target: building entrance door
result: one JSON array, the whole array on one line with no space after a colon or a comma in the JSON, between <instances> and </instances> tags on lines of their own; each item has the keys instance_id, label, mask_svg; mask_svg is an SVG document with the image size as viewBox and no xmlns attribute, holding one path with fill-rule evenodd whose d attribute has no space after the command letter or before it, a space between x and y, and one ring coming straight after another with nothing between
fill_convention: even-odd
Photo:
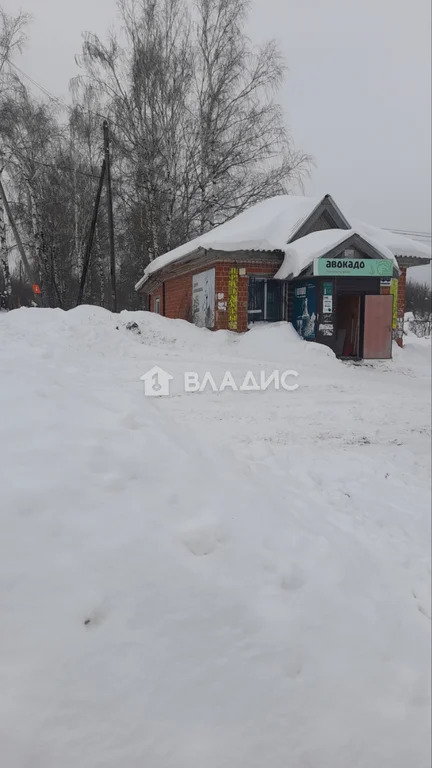
<instances>
[{"instance_id":1,"label":"building entrance door","mask_svg":"<svg viewBox=\"0 0 432 768\"><path fill-rule=\"evenodd\" d=\"M361 357L360 350L361 301L360 295L349 295L338 295L337 304L337 320L336 327L337 331L336 340L336 354L341 357L348 357L357 358Z\"/></svg>"},{"instance_id":2,"label":"building entrance door","mask_svg":"<svg viewBox=\"0 0 432 768\"><path fill-rule=\"evenodd\" d=\"M393 297L390 295L365 295L363 358L368 359L389 359L392 355L392 329Z\"/></svg>"}]
</instances>

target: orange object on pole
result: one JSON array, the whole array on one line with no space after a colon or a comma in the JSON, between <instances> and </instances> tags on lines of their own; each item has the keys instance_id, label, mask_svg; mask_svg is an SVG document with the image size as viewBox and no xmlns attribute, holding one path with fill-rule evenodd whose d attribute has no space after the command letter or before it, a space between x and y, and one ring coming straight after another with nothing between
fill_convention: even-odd
<instances>
[{"instance_id":1,"label":"orange object on pole","mask_svg":"<svg viewBox=\"0 0 432 768\"><path fill-rule=\"evenodd\" d=\"M33 293L37 295L40 295L41 293L41 289L39 285L37 284L33 284L32 287Z\"/></svg>"}]
</instances>

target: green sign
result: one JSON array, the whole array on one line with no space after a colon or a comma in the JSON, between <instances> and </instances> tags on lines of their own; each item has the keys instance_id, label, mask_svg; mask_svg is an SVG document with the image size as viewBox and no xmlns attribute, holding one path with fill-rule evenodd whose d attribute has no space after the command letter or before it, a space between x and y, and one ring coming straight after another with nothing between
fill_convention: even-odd
<instances>
[{"instance_id":1,"label":"green sign","mask_svg":"<svg viewBox=\"0 0 432 768\"><path fill-rule=\"evenodd\" d=\"M324 257L314 260L314 265L313 274L317 276L337 276L380 277L392 277L393 273L393 261L389 259L370 259L357 257L349 258L337 257L339 258L329 258Z\"/></svg>"},{"instance_id":2,"label":"green sign","mask_svg":"<svg viewBox=\"0 0 432 768\"><path fill-rule=\"evenodd\" d=\"M323 286L323 295L330 296L332 295L333 290L333 284L331 283L324 283Z\"/></svg>"}]
</instances>

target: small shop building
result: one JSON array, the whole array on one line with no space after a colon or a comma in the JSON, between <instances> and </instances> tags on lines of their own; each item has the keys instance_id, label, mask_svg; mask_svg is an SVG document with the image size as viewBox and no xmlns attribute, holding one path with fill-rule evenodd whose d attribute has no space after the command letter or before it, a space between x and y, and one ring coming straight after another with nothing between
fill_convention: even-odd
<instances>
[{"instance_id":1,"label":"small shop building","mask_svg":"<svg viewBox=\"0 0 432 768\"><path fill-rule=\"evenodd\" d=\"M149 264L135 288L146 296L149 310L171 318L181 318L210 329L227 329L243 333L256 322L289 321L304 339L328 345L340 358L391 358L392 338L402 346L407 267L430 263L430 249L415 240L357 221L348 221L329 194L320 199L299 196L283 195L263 201L207 233L159 257Z\"/></svg>"}]
</instances>

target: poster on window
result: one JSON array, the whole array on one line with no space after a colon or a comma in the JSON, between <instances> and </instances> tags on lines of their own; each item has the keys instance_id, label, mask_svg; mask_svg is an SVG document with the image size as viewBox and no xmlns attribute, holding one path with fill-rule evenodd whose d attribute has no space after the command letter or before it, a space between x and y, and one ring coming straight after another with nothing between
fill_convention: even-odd
<instances>
[{"instance_id":1,"label":"poster on window","mask_svg":"<svg viewBox=\"0 0 432 768\"><path fill-rule=\"evenodd\" d=\"M214 328L215 314L215 269L211 269L192 276L192 315L193 323L199 327L206 327L210 329Z\"/></svg>"},{"instance_id":2,"label":"poster on window","mask_svg":"<svg viewBox=\"0 0 432 768\"><path fill-rule=\"evenodd\" d=\"M308 340L314 340L316 333L316 287L314 283L302 282L295 285L294 291L293 314L293 325L301 337Z\"/></svg>"}]
</instances>

